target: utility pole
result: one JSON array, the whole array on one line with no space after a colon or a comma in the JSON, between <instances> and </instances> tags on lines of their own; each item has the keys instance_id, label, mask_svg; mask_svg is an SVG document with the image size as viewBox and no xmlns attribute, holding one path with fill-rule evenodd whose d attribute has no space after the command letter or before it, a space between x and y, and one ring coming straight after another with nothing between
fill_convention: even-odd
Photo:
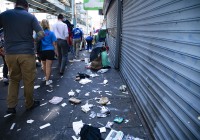
<instances>
[{"instance_id":1,"label":"utility pole","mask_svg":"<svg viewBox=\"0 0 200 140\"><path fill-rule=\"evenodd\" d=\"M75 0L71 0L72 12L72 22L74 26L75 27L76 27L76 23L75 12Z\"/></svg>"}]
</instances>

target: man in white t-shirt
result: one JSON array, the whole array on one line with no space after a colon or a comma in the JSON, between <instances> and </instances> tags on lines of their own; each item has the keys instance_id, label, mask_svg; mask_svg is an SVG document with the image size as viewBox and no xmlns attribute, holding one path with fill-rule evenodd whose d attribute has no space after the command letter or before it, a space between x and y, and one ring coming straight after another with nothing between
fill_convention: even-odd
<instances>
[{"instance_id":1,"label":"man in white t-shirt","mask_svg":"<svg viewBox=\"0 0 200 140\"><path fill-rule=\"evenodd\" d=\"M68 54L69 46L67 41L68 41L69 34L68 33L68 28L66 24L64 23L63 22L63 18L64 18L62 14L59 14L58 17L58 21L54 24L52 28L57 38L58 55L59 67L60 76L61 75L63 75L65 70L65 67L67 63L68 59Z\"/></svg>"}]
</instances>

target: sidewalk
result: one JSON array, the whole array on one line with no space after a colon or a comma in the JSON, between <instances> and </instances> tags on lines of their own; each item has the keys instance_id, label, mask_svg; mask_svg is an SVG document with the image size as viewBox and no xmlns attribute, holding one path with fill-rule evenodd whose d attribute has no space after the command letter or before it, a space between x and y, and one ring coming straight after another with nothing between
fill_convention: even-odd
<instances>
[{"instance_id":1,"label":"sidewalk","mask_svg":"<svg viewBox=\"0 0 200 140\"><path fill-rule=\"evenodd\" d=\"M80 72L91 74L91 70L85 69L85 61L80 61L68 63L64 76L59 76L57 68L56 70L57 61L55 61L53 66L52 77L53 82L52 86L46 86L44 81L41 80L44 76L40 67L37 68L37 78L34 85L40 85L40 87L34 91L34 95L35 99L40 100L43 105L29 112L25 112L23 90L20 85L19 101L16 110L17 111L16 115L5 117L6 113L5 112L7 108L6 103L7 87L3 83L1 78L0 81L0 136L1 140L27 139L30 140L72 140L72 135L76 136L71 123L82 120L86 124L90 124L95 127L99 128L105 126L108 121L113 121L116 116L119 116L124 118L123 122L119 124L115 123L112 127L114 130L121 131L126 135L129 134L135 137L147 140L148 139L152 139L146 126L130 93L126 94L119 91L119 87L124 84L117 70L112 68L107 72L103 74L97 73L99 76L94 78L90 77L91 83L83 85L74 80L77 73ZM108 97L111 104L106 105L110 110L111 114L104 118L90 118L89 116L92 110L96 113L100 112L100 104L96 103L95 97L99 98L102 97ZM72 104L68 101L69 97L68 92L72 90L75 92L75 97L81 100L81 103L76 105ZM48 102L55 96L63 97L63 101L56 105L54 105ZM81 110L81 106L85 105L88 100L89 104L95 105L86 113ZM110 130L106 128L106 132L102 134L102 138L106 138ZM89 53L85 51L81 51L83 57L89 57ZM2 79L2 61L0 57L0 76ZM43 129L39 127L46 124L50 122L50 126ZM105 79L109 80L107 85L102 84ZM30 124L26 121L31 119L35 121ZM11 131L10 129L13 123L17 123ZM67 105L62 108L61 104L66 103ZM89 92L89 97L84 95ZM75 91L79 89L79 94Z\"/></svg>"}]
</instances>

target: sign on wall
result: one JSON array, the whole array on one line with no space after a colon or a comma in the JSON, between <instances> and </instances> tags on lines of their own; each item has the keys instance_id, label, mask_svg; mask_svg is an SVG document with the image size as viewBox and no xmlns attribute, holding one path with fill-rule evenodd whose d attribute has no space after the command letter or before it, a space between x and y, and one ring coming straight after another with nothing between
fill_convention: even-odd
<instances>
[{"instance_id":1,"label":"sign on wall","mask_svg":"<svg viewBox=\"0 0 200 140\"><path fill-rule=\"evenodd\" d=\"M104 0L84 0L83 6L84 4L84 10L96 10L103 9L103 4Z\"/></svg>"}]
</instances>

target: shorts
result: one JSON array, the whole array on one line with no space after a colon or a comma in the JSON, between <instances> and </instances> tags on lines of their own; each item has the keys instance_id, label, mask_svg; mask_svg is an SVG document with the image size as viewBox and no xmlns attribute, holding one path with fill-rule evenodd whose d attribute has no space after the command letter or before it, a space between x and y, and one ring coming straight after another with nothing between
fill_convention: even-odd
<instances>
[{"instance_id":1,"label":"shorts","mask_svg":"<svg viewBox=\"0 0 200 140\"><path fill-rule=\"evenodd\" d=\"M40 52L40 57L42 61L51 60L55 60L55 54L54 50L47 50Z\"/></svg>"}]
</instances>

